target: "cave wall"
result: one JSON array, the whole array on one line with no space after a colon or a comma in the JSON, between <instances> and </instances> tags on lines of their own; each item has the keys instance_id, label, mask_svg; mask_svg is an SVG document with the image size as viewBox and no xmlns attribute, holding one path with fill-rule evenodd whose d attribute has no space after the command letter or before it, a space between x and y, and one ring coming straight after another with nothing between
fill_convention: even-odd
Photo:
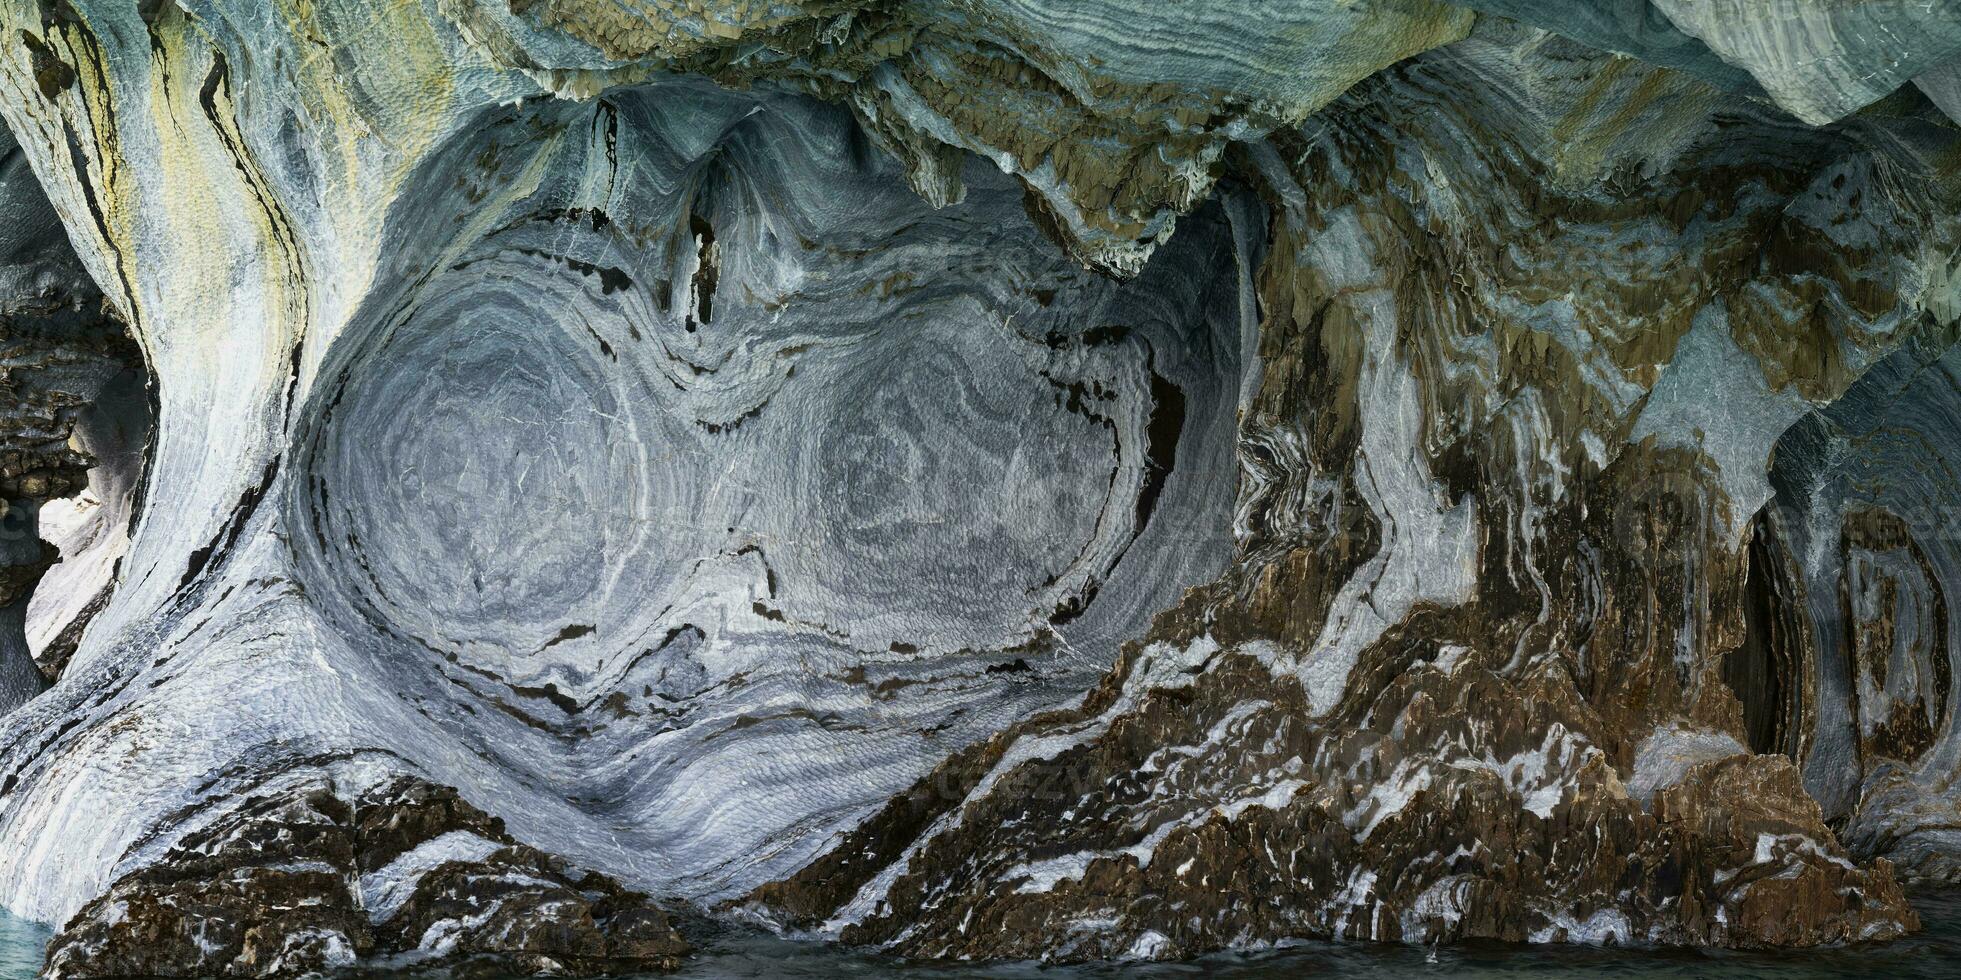
<instances>
[{"instance_id":1,"label":"cave wall","mask_svg":"<svg viewBox=\"0 0 1961 980\"><path fill-rule=\"evenodd\" d=\"M1494 25L1361 83L1296 136L1275 135L1249 155L1274 199L1273 253L1262 273L1261 389L1242 416L1239 556L1226 576L1161 619L1078 712L1029 722L950 767L958 792L901 844L854 834L838 851L879 850L885 862L845 879L828 863L753 895L757 904L919 955L1187 956L1240 943L1303 935L1432 943L1467 938L1749 945L1872 938L1913 926L1887 864L1860 870L1818 845L1832 836L1790 757L1750 752L1740 704L1722 677L1723 655L1744 641L1750 517L1772 494L1764 475L1778 433L1834 397L1896 342L1951 343L1944 265L1918 265L1955 234L1951 209L1916 194L1949 134L1940 120L1850 123L1821 131L1739 105L1701 84L1529 31ZM1907 142L1874 153L1867 124Z\"/></svg>"},{"instance_id":2,"label":"cave wall","mask_svg":"<svg viewBox=\"0 0 1961 980\"><path fill-rule=\"evenodd\" d=\"M658 965L675 955L666 923L620 888L740 919L931 956L1172 957L1303 936L1786 945L1892 937L1915 927L1896 875L1953 877L1950 556L1913 516L1953 495L1944 460L1956 317L1956 128L1943 102L1961 38L1953 4L1429 3L754 3L686 13L644 2L8 3L1 6L0 110L100 297L141 353L102 370L68 426L92 457L90 515L57 509L62 562L15 627L61 680L0 720L0 894L16 913L69 924L50 959L62 976L157 968L273 973L391 954L523 953L525 964ZM589 908L576 950L470 924L442 867L473 869L502 909ZM214 896L215 871L251 884Z\"/></svg>"},{"instance_id":3,"label":"cave wall","mask_svg":"<svg viewBox=\"0 0 1961 980\"><path fill-rule=\"evenodd\" d=\"M142 464L141 419L147 415L142 356L123 327L102 305L101 295L70 246L61 223L11 134L0 132L0 372L0 537L0 710L10 710L42 690L55 677L98 604L87 601L104 594L128 509L126 503ZM92 485L117 506L103 507L87 490ZM79 595L82 603L53 598Z\"/></svg>"},{"instance_id":4,"label":"cave wall","mask_svg":"<svg viewBox=\"0 0 1961 980\"><path fill-rule=\"evenodd\" d=\"M1961 349L1913 343L1874 367L1837 403L1801 421L1780 439L1771 476L1778 493L1759 518L1774 546L1785 598L1805 642L1786 682L1800 694L1791 707L1806 735L1794 753L1803 761L1807 786L1853 850L1890 857L1906 875L1940 882L1956 879L1954 824L1956 616L1949 599L1955 572L1954 446Z\"/></svg>"},{"instance_id":5,"label":"cave wall","mask_svg":"<svg viewBox=\"0 0 1961 980\"><path fill-rule=\"evenodd\" d=\"M213 201L127 170L123 192L170 203L116 211L173 243L174 261L195 253L253 255L226 278L133 271L124 303L158 379L160 417L140 518L115 592L57 689L11 717L9 817L24 843L4 859L23 913L60 920L121 874L160 859L207 805L345 770L357 795L398 769L463 788L529 839L671 897L714 899L791 871L834 835L961 747L1087 689L1137 623L1224 568L1231 551L1232 447L1261 205L1246 193L1222 194L1190 215L1161 267L1123 282L1087 271L1052 244L1024 187L969 156L961 202L934 209L846 112L792 93L737 94L682 79L582 102L543 98L520 77L498 83L533 97L482 110L408 166L392 146L340 173L312 169L348 132L297 122L292 104L227 105L233 69L181 12L161 9L141 45L203 63L199 77L141 91L175 110L282 119L280 156L265 167L202 172L193 152L243 153L229 129L145 133L143 139L199 137L203 145L116 148L213 193ZM394 167L402 202L350 233ZM63 773L62 759L106 753L155 763ZM299 243L346 234L361 243L310 252Z\"/></svg>"}]
</instances>

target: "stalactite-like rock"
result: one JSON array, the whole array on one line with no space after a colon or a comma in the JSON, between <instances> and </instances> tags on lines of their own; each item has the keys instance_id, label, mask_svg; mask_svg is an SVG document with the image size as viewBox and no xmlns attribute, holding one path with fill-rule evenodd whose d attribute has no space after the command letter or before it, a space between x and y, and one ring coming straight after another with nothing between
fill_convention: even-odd
<instances>
[{"instance_id":1,"label":"stalactite-like rock","mask_svg":"<svg viewBox=\"0 0 1961 980\"><path fill-rule=\"evenodd\" d=\"M50 973L283 975L380 961L566 973L666 968L686 951L669 918L679 907L927 956L1162 959L1304 937L1791 946L1891 938L1916 927L1898 878L1954 879L1954 554L1928 517L1952 500L1961 132L1943 109L1961 18L1941 3L1648 2L1572 7L1501 0L1233 3L552 0L0 2L0 113L20 142L0 183L0 211L34 216L0 267L13 348L0 493L49 506L1 596L0 747L0 902L62 928Z\"/></svg>"},{"instance_id":2,"label":"stalactite-like rock","mask_svg":"<svg viewBox=\"0 0 1961 980\"><path fill-rule=\"evenodd\" d=\"M1598 48L1627 54L1659 66L1681 71L1717 88L1770 102L1804 121L1820 124L1836 121L1894 92L1911 78L1935 89L1943 65L1961 53L1961 6L1950 2L1836 4L1789 0L1619 0L1582 4L1547 3L1540 0L1467 0L1466 5L1554 31Z\"/></svg>"},{"instance_id":3,"label":"stalactite-like rock","mask_svg":"<svg viewBox=\"0 0 1961 980\"><path fill-rule=\"evenodd\" d=\"M1228 142L1300 120L1370 73L1409 55L1462 37L1473 19L1468 11L1431 0L1373 0L1367 3L1259 0L1140 6L1114 0L1055 5L1016 0L980 2L790 2L680 7L654 0L627 3L543 0L511 4L511 16L479 6L459 21L496 62L521 68L554 91L582 93L657 70L697 70L726 83L784 82L853 108L869 134L906 162L914 187L936 204L960 199L963 157L975 152L1022 179L1060 228L1061 242L1087 263L1131 276L1212 186Z\"/></svg>"}]
</instances>

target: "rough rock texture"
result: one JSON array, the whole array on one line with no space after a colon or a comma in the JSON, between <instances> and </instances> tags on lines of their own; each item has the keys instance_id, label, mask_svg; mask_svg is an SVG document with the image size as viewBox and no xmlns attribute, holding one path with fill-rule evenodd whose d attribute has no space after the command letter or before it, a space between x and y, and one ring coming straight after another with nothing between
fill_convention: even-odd
<instances>
[{"instance_id":1,"label":"rough rock texture","mask_svg":"<svg viewBox=\"0 0 1961 980\"><path fill-rule=\"evenodd\" d=\"M837 850L879 854L844 873L824 862L753 897L804 921L922 955L1175 956L1299 935L1438 941L1472 936L1761 945L1837 941L1898 934L1914 921L1884 861L1862 871L1843 857L1788 758L1750 755L1720 656L1742 639L1745 525L1769 491L1762 476L1776 432L1843 389L1891 340L1953 337L1944 284L1956 232L1951 207L1924 195L1941 158L1870 150L1866 126L1947 146L1949 135L1914 119L1813 131L1732 105L1696 83L1528 33L1496 28L1373 79L1321 115L1321 127L1250 153L1274 200L1273 252L1262 274L1261 389L1243 419L1239 560L1220 584L1186 598L1078 711L1025 723L940 779L959 788L895 842L876 820ZM1562 117L1518 112L1533 106L1574 107Z\"/></svg>"},{"instance_id":2,"label":"rough rock texture","mask_svg":"<svg viewBox=\"0 0 1961 980\"><path fill-rule=\"evenodd\" d=\"M67 204L171 247L93 251L137 327L158 380L160 421L145 497L119 583L58 687L7 719L0 817L23 846L0 850L0 877L26 914L63 920L117 878L163 857L144 835L261 780L351 752L457 788L533 845L669 896L722 899L789 872L957 749L1087 689L1140 622L1223 569L1230 555L1233 432L1261 219L1247 194L1222 194L1187 217L1162 266L1124 283L1086 271L1050 242L1023 186L968 156L965 200L936 211L843 110L779 92L733 93L681 78L581 102L547 99L410 117L440 132L410 160L405 122L376 120L390 147L360 140L363 124L260 127L349 92L243 83L257 53L212 51L211 24L168 7L98 34L69 19L44 28L79 45L125 39L159 78L130 83L113 158L140 157L107 185L69 184ZM379 78L424 66L415 91L439 93L468 48L452 30L419 67L413 32L398 24L385 45L348 50ZM243 133L286 133L291 145L210 170ZM180 276L176 267L198 255L246 255L228 276ZM522 77L484 76L470 98L496 101L532 90ZM34 111L17 128L47 134L84 119ZM201 122L152 130L132 103ZM103 754L154 760L110 769L70 765ZM339 111L408 112L402 105L358 101Z\"/></svg>"},{"instance_id":3,"label":"rough rock texture","mask_svg":"<svg viewBox=\"0 0 1961 980\"><path fill-rule=\"evenodd\" d=\"M1430 0L1243 0L1139 6L1118 0L1047 4L1028 0L895 2L814 0L750 4L677 5L654 0L535 0L511 4L512 20L478 7L457 21L499 63L518 67L556 93L582 94L661 71L694 70L734 85L770 80L850 106L872 138L907 163L912 184L934 204L960 200L964 151L980 154L1023 181L1061 231L1059 240L1086 263L1135 275L1156 244L1171 237L1178 217L1211 190L1228 142L1303 119L1369 73L1410 55L1464 36L1471 12Z\"/></svg>"},{"instance_id":4,"label":"rough rock texture","mask_svg":"<svg viewBox=\"0 0 1961 980\"><path fill-rule=\"evenodd\" d=\"M130 327L155 388L119 368L63 423L90 488L55 524L70 578L16 602L58 684L0 718L0 901L64 928L51 973L280 974L406 957L531 972L659 968L681 953L660 910L636 893L914 955L1165 958L1312 936L1796 946L1892 937L1916 926L1893 869L1940 880L1957 871L1952 543L1919 516L1952 500L1961 134L1944 108L1961 22L1946 3L1129 2L540 0L0 2L0 110L107 308Z\"/></svg>"},{"instance_id":5,"label":"rough rock texture","mask_svg":"<svg viewBox=\"0 0 1961 980\"><path fill-rule=\"evenodd\" d=\"M38 634L84 627L86 618L78 610L44 602L37 616L29 597L53 563L79 552L66 533L70 525L94 524L61 502L51 522L43 513L49 502L80 495L91 482L90 469L104 462L92 452L104 446L88 436L111 411L116 388L142 387L142 356L122 325L104 311L101 296L74 253L55 214L11 136L0 129L0 711L11 710L58 676L65 657L61 646L51 651ZM78 576L58 576L44 595L80 586L93 593L106 584L106 575L89 587Z\"/></svg>"},{"instance_id":6,"label":"rough rock texture","mask_svg":"<svg viewBox=\"0 0 1961 980\"><path fill-rule=\"evenodd\" d=\"M1734 653L1759 709L1755 736L1803 761L1806 786L1857 853L1887 855L1910 877L1938 881L1961 880L1961 800L1953 783L1961 748L1954 683L1961 649L1953 597L1961 516L1953 491L1961 450L1955 443L1961 412L1961 350L1916 343L1874 368L1839 402L1795 426L1780 440L1772 480L1778 495L1758 517L1761 641Z\"/></svg>"},{"instance_id":7,"label":"rough rock texture","mask_svg":"<svg viewBox=\"0 0 1961 980\"><path fill-rule=\"evenodd\" d=\"M362 774L342 774L338 781L294 783L248 796L226 815L184 836L161 860L120 880L70 920L48 953L46 976L280 976L345 967L364 957L388 956L398 965L452 965L486 957L528 972L618 973L673 969L689 948L657 905L602 875L569 871L561 862L511 839L499 822L456 797L455 791L406 778L353 790Z\"/></svg>"},{"instance_id":8,"label":"rough rock texture","mask_svg":"<svg viewBox=\"0 0 1961 980\"><path fill-rule=\"evenodd\" d=\"M1942 85L1946 65L1961 54L1961 6L1947 0L1917 3L1850 3L1803 0L1610 0L1581 4L1525 0L1467 0L1465 5L1557 32L1584 43L1685 73L1722 90L1770 101L1799 119L1816 124L1830 123L1890 95L1910 78L1931 94Z\"/></svg>"}]
</instances>

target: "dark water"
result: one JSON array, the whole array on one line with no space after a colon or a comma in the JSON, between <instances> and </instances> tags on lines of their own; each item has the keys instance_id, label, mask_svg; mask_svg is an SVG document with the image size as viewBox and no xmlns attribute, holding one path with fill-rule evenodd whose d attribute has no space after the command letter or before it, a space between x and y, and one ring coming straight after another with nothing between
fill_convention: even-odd
<instances>
[{"instance_id":1,"label":"dark water","mask_svg":"<svg viewBox=\"0 0 1961 980\"><path fill-rule=\"evenodd\" d=\"M1219 956L1185 964L1118 964L1060 967L1020 964L974 966L917 964L762 936L744 935L711 939L677 976L688 980L900 978L907 980L1034 980L1099 980L1103 978L1227 978L1251 980L1310 977L1362 980L1440 976L1477 978L1546 977L1706 978L1732 980L1860 977L1870 980L1925 980L1961 978L1961 894L1961 890L1914 895L1925 925L1923 933L1893 943L1780 953L1480 945L1432 950L1395 946L1313 943L1289 950L1251 955ZM12 919L0 911L0 980L24 980L33 976L49 933L46 928Z\"/></svg>"}]
</instances>

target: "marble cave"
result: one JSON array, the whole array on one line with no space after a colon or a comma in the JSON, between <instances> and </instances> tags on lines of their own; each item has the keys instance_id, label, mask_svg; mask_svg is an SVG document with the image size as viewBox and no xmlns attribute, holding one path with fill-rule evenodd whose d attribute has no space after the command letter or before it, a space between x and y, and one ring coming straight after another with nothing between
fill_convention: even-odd
<instances>
[{"instance_id":1,"label":"marble cave","mask_svg":"<svg viewBox=\"0 0 1961 980\"><path fill-rule=\"evenodd\" d=\"M1404 948L1885 949L1926 929L1914 896L1961 879L1961 480L1961 0L0 0L0 909L47 932L31 968L45 977L641 975L688 969L721 934L757 934L898 964L1186 962L1315 942Z\"/></svg>"}]
</instances>

